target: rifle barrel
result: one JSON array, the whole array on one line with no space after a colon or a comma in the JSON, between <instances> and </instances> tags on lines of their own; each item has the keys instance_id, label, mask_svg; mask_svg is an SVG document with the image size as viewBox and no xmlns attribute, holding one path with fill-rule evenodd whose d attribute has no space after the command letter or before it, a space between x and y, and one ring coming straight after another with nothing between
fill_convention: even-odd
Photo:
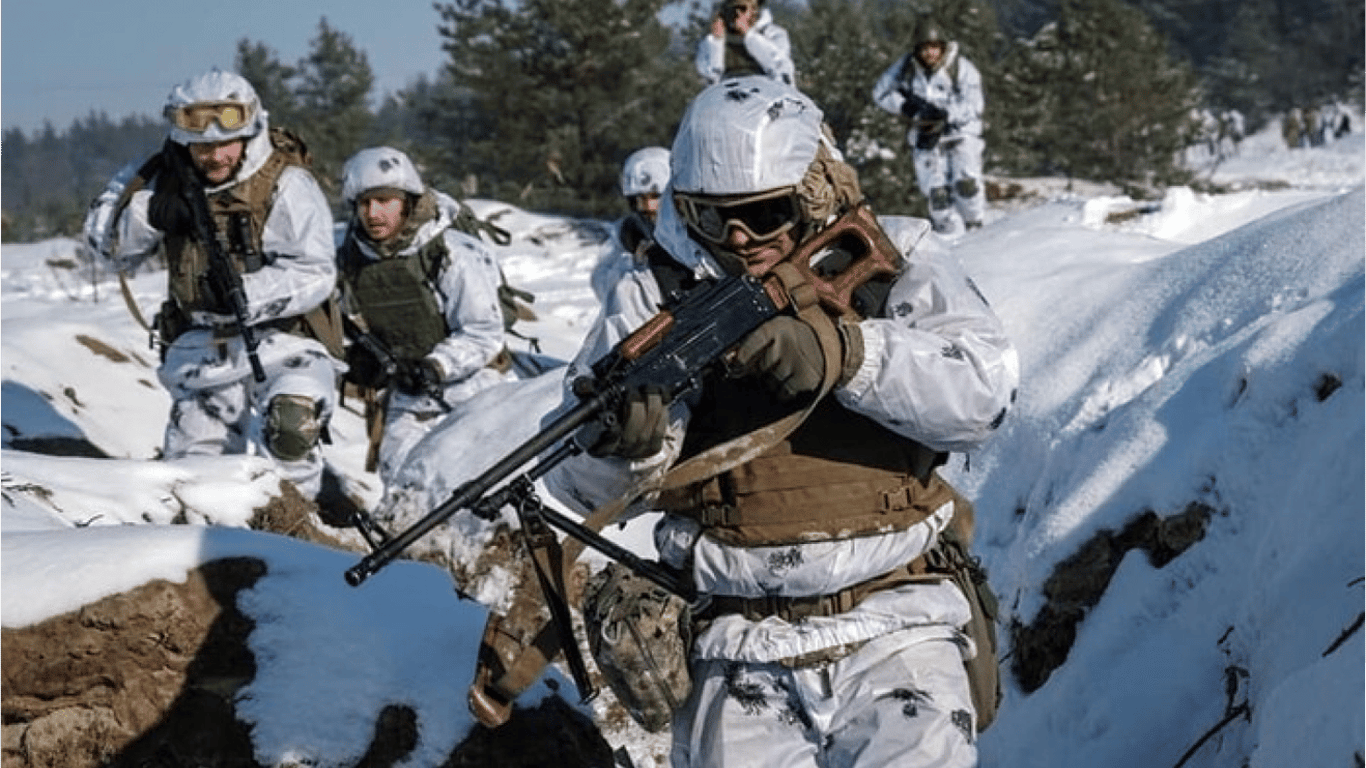
<instances>
[{"instance_id":1,"label":"rifle barrel","mask_svg":"<svg viewBox=\"0 0 1366 768\"><path fill-rule=\"evenodd\" d=\"M597 416L611 396L607 391L593 398L583 401L474 479L460 486L449 499L366 556L356 565L345 572L345 580L352 586L358 586L398 556L401 552L436 526L462 509L473 508L493 487L557 442L573 433L576 429Z\"/></svg>"}]
</instances>

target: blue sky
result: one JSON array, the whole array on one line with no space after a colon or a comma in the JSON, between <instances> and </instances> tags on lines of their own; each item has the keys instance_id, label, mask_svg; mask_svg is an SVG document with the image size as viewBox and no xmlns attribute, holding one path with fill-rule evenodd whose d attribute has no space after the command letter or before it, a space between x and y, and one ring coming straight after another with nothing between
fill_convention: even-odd
<instances>
[{"instance_id":1,"label":"blue sky","mask_svg":"<svg viewBox=\"0 0 1366 768\"><path fill-rule=\"evenodd\" d=\"M366 53L376 78L376 97L403 87L422 74L434 75L445 61L436 27L439 17L429 0L400 0L384 3L343 0L239 0L205 3L188 0L118 0L112 3L83 0L28 0L10 3L0 19L0 121L6 129L18 127L32 133L48 119L59 132L93 110L103 111L116 120L130 114L157 115L171 86L213 66L232 69L238 40L245 38L269 45L286 64L303 58L323 16Z\"/></svg>"},{"instance_id":2,"label":"blue sky","mask_svg":"<svg viewBox=\"0 0 1366 768\"><path fill-rule=\"evenodd\" d=\"M92 111L103 111L115 120L134 114L157 116L172 86L210 67L233 68L238 40L245 38L271 46L282 62L293 64L305 55L324 15L331 27L349 35L357 48L365 52L376 78L376 99L407 86L422 73L434 77L445 61L436 27L440 17L429 0L394 0L388 3L354 0L238 0L200 3L193 0L119 0L100 2L85 0L12 0L0 23L0 123L6 129L18 127L32 134L48 120L60 132ZM660 15L667 23L684 15L675 8Z\"/></svg>"}]
</instances>

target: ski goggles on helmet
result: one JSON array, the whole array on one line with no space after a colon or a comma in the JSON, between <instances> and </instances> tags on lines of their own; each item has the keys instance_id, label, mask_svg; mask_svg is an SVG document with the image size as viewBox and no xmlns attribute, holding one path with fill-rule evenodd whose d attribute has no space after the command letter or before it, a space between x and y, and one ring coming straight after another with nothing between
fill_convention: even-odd
<instances>
[{"instance_id":1,"label":"ski goggles on helmet","mask_svg":"<svg viewBox=\"0 0 1366 768\"><path fill-rule=\"evenodd\" d=\"M800 209L795 188L786 187L751 195L722 197L698 195L674 191L674 202L681 216L693 232L711 244L723 244L732 228L739 229L754 242L764 242L776 238L794 227L800 220Z\"/></svg>"},{"instance_id":2,"label":"ski goggles on helmet","mask_svg":"<svg viewBox=\"0 0 1366 768\"><path fill-rule=\"evenodd\" d=\"M199 102L168 109L168 116L174 125L180 129L196 133L202 133L215 123L224 131L233 131L241 128L254 118L254 107L250 104L233 101L217 101L213 102Z\"/></svg>"}]
</instances>

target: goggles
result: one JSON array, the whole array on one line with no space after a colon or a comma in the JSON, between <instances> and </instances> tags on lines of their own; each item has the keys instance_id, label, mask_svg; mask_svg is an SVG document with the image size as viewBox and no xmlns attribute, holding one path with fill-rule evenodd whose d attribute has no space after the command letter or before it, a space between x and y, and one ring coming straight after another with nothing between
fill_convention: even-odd
<instances>
[{"instance_id":1,"label":"goggles","mask_svg":"<svg viewBox=\"0 0 1366 768\"><path fill-rule=\"evenodd\" d=\"M173 124L180 129L196 133L202 133L215 123L224 131L234 131L249 123L254 117L254 105L233 101L217 101L215 102L200 102L169 109L168 115Z\"/></svg>"},{"instance_id":2,"label":"goggles","mask_svg":"<svg viewBox=\"0 0 1366 768\"><path fill-rule=\"evenodd\" d=\"M754 242L764 242L780 236L798 224L801 217L795 187L786 187L753 195L720 197L697 195L674 191L674 200L679 213L693 232L710 244L723 245L731 228L739 229Z\"/></svg>"}]
</instances>

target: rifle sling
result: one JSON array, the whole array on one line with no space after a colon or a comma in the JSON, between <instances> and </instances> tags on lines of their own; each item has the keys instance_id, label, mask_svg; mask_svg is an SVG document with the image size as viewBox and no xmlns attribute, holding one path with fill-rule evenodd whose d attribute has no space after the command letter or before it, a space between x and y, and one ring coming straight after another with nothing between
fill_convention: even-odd
<instances>
[{"instance_id":1,"label":"rifle sling","mask_svg":"<svg viewBox=\"0 0 1366 768\"><path fill-rule=\"evenodd\" d=\"M834 320L821 308L815 289L794 265L784 262L776 266L773 271L791 298L799 318L808 323L817 333L825 359L823 381L817 394L806 407L756 430L711 448L683 462L656 479L644 481L627 493L593 510L582 522L585 527L598 532L618 519L635 499L650 493L682 487L718 474L755 458L792 433L809 415L817 403L830 393L839 377L843 363L840 336ZM500 693L511 699L535 682L560 648L553 619L541 627L532 641L496 680L487 681ZM577 539L570 538L561 544L559 584L573 584L570 573L585 545ZM514 603L535 598L522 589L514 598ZM566 595L577 603L582 595ZM477 675L474 689L480 688L481 682Z\"/></svg>"}]
</instances>

